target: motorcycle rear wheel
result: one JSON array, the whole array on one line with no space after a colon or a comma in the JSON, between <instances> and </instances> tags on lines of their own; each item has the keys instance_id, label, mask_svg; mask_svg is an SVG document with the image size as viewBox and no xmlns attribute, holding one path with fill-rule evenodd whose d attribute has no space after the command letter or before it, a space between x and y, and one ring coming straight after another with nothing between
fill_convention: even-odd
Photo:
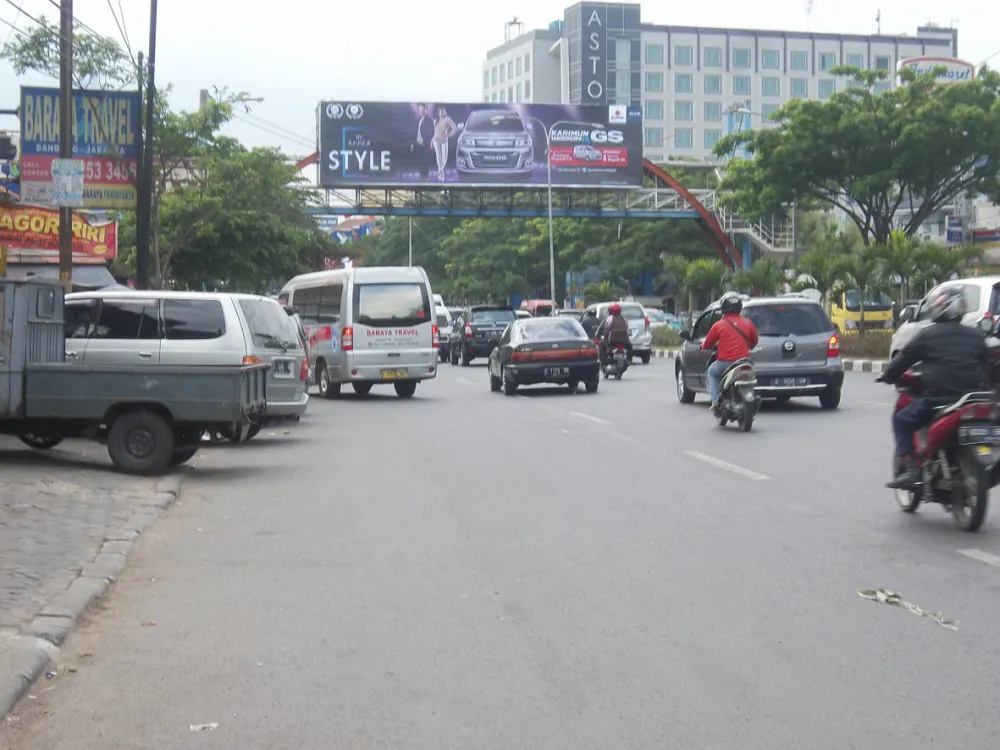
<instances>
[{"instance_id":1,"label":"motorcycle rear wheel","mask_svg":"<svg viewBox=\"0 0 1000 750\"><path fill-rule=\"evenodd\" d=\"M748 432L752 429L754 418L754 411L749 405L745 405L739 421L741 431Z\"/></svg>"},{"instance_id":2,"label":"motorcycle rear wheel","mask_svg":"<svg viewBox=\"0 0 1000 750\"><path fill-rule=\"evenodd\" d=\"M901 510L907 513L914 513L918 508L921 502L921 498L919 493L914 491L899 489L893 489L894 497ZM893 459L892 470L893 476L897 476L899 472L901 458L896 454Z\"/></svg>"},{"instance_id":3,"label":"motorcycle rear wheel","mask_svg":"<svg viewBox=\"0 0 1000 750\"><path fill-rule=\"evenodd\" d=\"M973 446L963 450L959 458L962 482L960 487L953 491L952 513L955 523L960 529L970 532L978 531L986 517L988 505L989 485L988 471L980 462Z\"/></svg>"}]
</instances>

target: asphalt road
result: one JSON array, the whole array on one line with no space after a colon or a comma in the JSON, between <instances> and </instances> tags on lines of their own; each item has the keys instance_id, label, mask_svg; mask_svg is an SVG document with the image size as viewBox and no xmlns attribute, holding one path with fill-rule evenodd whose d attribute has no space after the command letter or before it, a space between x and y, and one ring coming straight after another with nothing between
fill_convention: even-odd
<instances>
[{"instance_id":1,"label":"asphalt road","mask_svg":"<svg viewBox=\"0 0 1000 750\"><path fill-rule=\"evenodd\" d=\"M888 491L890 389L849 373L843 407L831 414L811 402L764 409L751 435L716 428L703 401L687 407L676 402L670 360L657 360L590 395L532 388L513 398L488 392L485 367L447 367L409 403L387 394L311 403L308 420L290 431L275 430L238 449L206 450L196 459L183 499L143 540L107 604L69 643L58 676L40 685L5 731L6 744L18 750L141 748L450 748L682 749L994 749L1000 746L1000 677L996 625L1000 617L1000 515L975 536L959 532L937 507L907 516L898 511ZM959 622L955 632L900 608L864 600L857 590L881 587ZM219 725L194 734L191 725Z\"/></svg>"}]
</instances>

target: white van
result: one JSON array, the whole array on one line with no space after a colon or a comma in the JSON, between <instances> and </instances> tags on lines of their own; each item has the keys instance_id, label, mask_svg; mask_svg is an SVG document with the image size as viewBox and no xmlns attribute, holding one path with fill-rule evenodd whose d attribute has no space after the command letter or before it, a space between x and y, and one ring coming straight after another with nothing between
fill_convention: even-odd
<instances>
[{"instance_id":1,"label":"white van","mask_svg":"<svg viewBox=\"0 0 1000 750\"><path fill-rule=\"evenodd\" d=\"M279 293L279 303L294 307L309 337L313 379L322 397L338 397L342 384L349 383L357 394L366 396L374 385L391 383L399 397L408 398L414 394L419 381L436 377L440 343L440 332L433 313L433 296L427 275L422 267L363 267L302 274L291 279Z\"/></svg>"}]
</instances>

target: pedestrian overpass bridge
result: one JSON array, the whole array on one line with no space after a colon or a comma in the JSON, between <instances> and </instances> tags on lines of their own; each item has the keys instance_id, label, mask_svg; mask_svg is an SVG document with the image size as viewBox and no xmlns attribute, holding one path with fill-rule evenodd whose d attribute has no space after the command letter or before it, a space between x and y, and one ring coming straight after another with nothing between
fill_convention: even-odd
<instances>
[{"instance_id":1,"label":"pedestrian overpass bridge","mask_svg":"<svg viewBox=\"0 0 1000 750\"><path fill-rule=\"evenodd\" d=\"M742 220L719 204L715 190L689 190L656 164L644 159L643 170L649 186L639 189L603 189L552 187L552 215L556 218L675 220L684 219L695 221L719 255L724 264L733 269L749 266L753 260L753 249L770 253L791 251L791 235L787 220L755 223ZM364 187L330 189L306 187L313 195L312 206L306 211L318 215L371 215L413 217L432 216L447 217L540 218L548 216L548 186L484 189L471 186L440 188L431 186L405 189ZM296 164L300 170L318 161L318 154L312 154ZM738 249L734 241L738 238L742 247Z\"/></svg>"}]
</instances>

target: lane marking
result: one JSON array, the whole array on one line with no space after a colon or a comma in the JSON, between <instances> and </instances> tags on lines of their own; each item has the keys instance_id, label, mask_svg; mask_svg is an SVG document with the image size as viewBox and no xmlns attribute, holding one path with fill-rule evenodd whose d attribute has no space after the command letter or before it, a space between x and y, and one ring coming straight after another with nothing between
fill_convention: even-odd
<instances>
[{"instance_id":1,"label":"lane marking","mask_svg":"<svg viewBox=\"0 0 1000 750\"><path fill-rule=\"evenodd\" d=\"M573 411L571 415L597 423L603 425L607 426L611 426L613 423L604 419L589 415L584 413Z\"/></svg>"},{"instance_id":2,"label":"lane marking","mask_svg":"<svg viewBox=\"0 0 1000 750\"><path fill-rule=\"evenodd\" d=\"M982 551L977 549L967 549L963 550L958 550L958 553L969 558L974 559L992 566L1000 568L1000 557Z\"/></svg>"},{"instance_id":3,"label":"lane marking","mask_svg":"<svg viewBox=\"0 0 1000 750\"><path fill-rule=\"evenodd\" d=\"M457 381L458 382L464 385L472 386L476 385L473 382L462 378L458 378Z\"/></svg>"},{"instance_id":4,"label":"lane marking","mask_svg":"<svg viewBox=\"0 0 1000 750\"><path fill-rule=\"evenodd\" d=\"M889 403L881 402L866 400L861 400L860 403L868 405L881 407L888 408L893 408L895 404Z\"/></svg>"},{"instance_id":5,"label":"lane marking","mask_svg":"<svg viewBox=\"0 0 1000 750\"><path fill-rule=\"evenodd\" d=\"M722 469L756 481L769 480L768 476L759 473L735 464L695 451L686 450L682 452L688 456Z\"/></svg>"}]
</instances>

